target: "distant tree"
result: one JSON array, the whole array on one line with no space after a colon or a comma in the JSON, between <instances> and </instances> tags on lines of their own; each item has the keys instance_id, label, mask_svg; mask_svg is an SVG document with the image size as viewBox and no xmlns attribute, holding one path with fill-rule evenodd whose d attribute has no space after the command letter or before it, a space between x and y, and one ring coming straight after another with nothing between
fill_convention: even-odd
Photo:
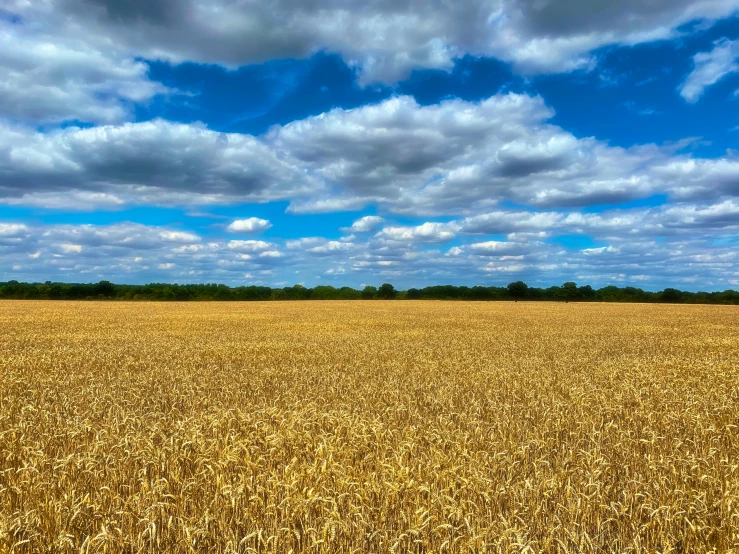
<instances>
[{"instance_id":1,"label":"distant tree","mask_svg":"<svg viewBox=\"0 0 739 554\"><path fill-rule=\"evenodd\" d=\"M214 300L222 301L226 301L231 300L231 292L230 288L223 284L219 284L216 289ZM174 298L175 294L174 291L170 291Z\"/></svg>"},{"instance_id":2,"label":"distant tree","mask_svg":"<svg viewBox=\"0 0 739 554\"><path fill-rule=\"evenodd\" d=\"M397 296L397 292L394 287L394 286L388 283L383 283L379 289L377 295L379 299L389 300L393 299Z\"/></svg>"},{"instance_id":3,"label":"distant tree","mask_svg":"<svg viewBox=\"0 0 739 554\"><path fill-rule=\"evenodd\" d=\"M563 296L567 300L573 300L578 298L579 294L578 288L576 282L567 282L562 285Z\"/></svg>"},{"instance_id":4,"label":"distant tree","mask_svg":"<svg viewBox=\"0 0 739 554\"><path fill-rule=\"evenodd\" d=\"M311 293L310 298L316 300L331 300L339 298L339 291L332 286L321 285L314 288Z\"/></svg>"},{"instance_id":5,"label":"distant tree","mask_svg":"<svg viewBox=\"0 0 739 554\"><path fill-rule=\"evenodd\" d=\"M596 291L597 298L601 301L610 302L616 302L620 301L621 297L621 289L615 286L611 285L602 288Z\"/></svg>"},{"instance_id":6,"label":"distant tree","mask_svg":"<svg viewBox=\"0 0 739 554\"><path fill-rule=\"evenodd\" d=\"M161 300L170 301L176 300L175 294L170 286L165 286L161 288L159 297Z\"/></svg>"},{"instance_id":7,"label":"distant tree","mask_svg":"<svg viewBox=\"0 0 739 554\"><path fill-rule=\"evenodd\" d=\"M272 289L271 292L270 296L270 300L275 300L279 301L286 300L287 298L284 289Z\"/></svg>"},{"instance_id":8,"label":"distant tree","mask_svg":"<svg viewBox=\"0 0 739 554\"><path fill-rule=\"evenodd\" d=\"M339 291L339 298L343 300L354 300L363 298L361 292L350 287L342 287Z\"/></svg>"},{"instance_id":9,"label":"distant tree","mask_svg":"<svg viewBox=\"0 0 739 554\"><path fill-rule=\"evenodd\" d=\"M547 288L529 287L520 280L505 287L473 287L446 285L428 287L398 292L388 283L379 292L376 287L368 286L362 291L346 287L339 289L329 286L319 286L312 289L299 285L277 289L264 286L251 286L231 287L221 284L183 284L153 283L142 285L119 285L104 281L97 283L69 283L49 282L23 283L12 280L0 283L0 298L6 299L105 300L156 300L199 301L228 300L236 301L265 300L349 299L372 299L377 298L459 300L499 300L524 298L528 300L591 300L607 302L677 302L685 304L739 304L739 292L732 290L717 292L694 292L668 288L661 292L645 291L639 288L609 286L595 290L588 285L579 287L573 282Z\"/></svg>"},{"instance_id":10,"label":"distant tree","mask_svg":"<svg viewBox=\"0 0 739 554\"><path fill-rule=\"evenodd\" d=\"M372 286L367 286L363 289L362 294L362 298L365 299L374 299L377 295L378 291L376 287Z\"/></svg>"},{"instance_id":11,"label":"distant tree","mask_svg":"<svg viewBox=\"0 0 739 554\"><path fill-rule=\"evenodd\" d=\"M305 300L311 298L311 290L300 284L297 284L291 287L286 287L283 289L284 293L285 300Z\"/></svg>"},{"instance_id":12,"label":"distant tree","mask_svg":"<svg viewBox=\"0 0 739 554\"><path fill-rule=\"evenodd\" d=\"M642 301L644 298L644 292L642 289L635 287L628 286L622 289L623 299L627 301L634 302Z\"/></svg>"},{"instance_id":13,"label":"distant tree","mask_svg":"<svg viewBox=\"0 0 739 554\"><path fill-rule=\"evenodd\" d=\"M716 301L720 303L735 304L739 304L739 292L729 289L722 292L716 294Z\"/></svg>"},{"instance_id":14,"label":"distant tree","mask_svg":"<svg viewBox=\"0 0 739 554\"><path fill-rule=\"evenodd\" d=\"M585 285L578 288L579 296L584 299L591 300L595 298L596 293L594 289L589 285Z\"/></svg>"},{"instance_id":15,"label":"distant tree","mask_svg":"<svg viewBox=\"0 0 739 554\"><path fill-rule=\"evenodd\" d=\"M98 296L109 297L115 296L115 286L110 281L104 280L94 285L94 290L93 294Z\"/></svg>"},{"instance_id":16,"label":"distant tree","mask_svg":"<svg viewBox=\"0 0 739 554\"><path fill-rule=\"evenodd\" d=\"M682 299L682 294L679 290L672 288L666 288L661 295L661 301L669 303L679 303Z\"/></svg>"},{"instance_id":17,"label":"distant tree","mask_svg":"<svg viewBox=\"0 0 739 554\"><path fill-rule=\"evenodd\" d=\"M416 300L421 298L421 292L420 290L415 288L410 288L412 289L408 289L406 296L407 300Z\"/></svg>"},{"instance_id":18,"label":"distant tree","mask_svg":"<svg viewBox=\"0 0 739 554\"><path fill-rule=\"evenodd\" d=\"M529 288L527 284L521 281L515 281L517 282L510 283L507 288L510 296L517 299L524 298L527 294Z\"/></svg>"}]
</instances>

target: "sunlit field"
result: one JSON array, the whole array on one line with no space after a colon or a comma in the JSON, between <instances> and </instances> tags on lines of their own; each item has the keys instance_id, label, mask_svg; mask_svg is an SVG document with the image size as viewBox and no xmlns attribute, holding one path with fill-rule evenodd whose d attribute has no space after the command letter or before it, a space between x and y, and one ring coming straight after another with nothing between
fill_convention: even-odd
<instances>
[{"instance_id":1,"label":"sunlit field","mask_svg":"<svg viewBox=\"0 0 739 554\"><path fill-rule=\"evenodd\" d=\"M739 307L723 306L426 302L162 303L28 302L0 301L0 553L100 552L275 552L421 552L638 553L739 552Z\"/></svg>"}]
</instances>

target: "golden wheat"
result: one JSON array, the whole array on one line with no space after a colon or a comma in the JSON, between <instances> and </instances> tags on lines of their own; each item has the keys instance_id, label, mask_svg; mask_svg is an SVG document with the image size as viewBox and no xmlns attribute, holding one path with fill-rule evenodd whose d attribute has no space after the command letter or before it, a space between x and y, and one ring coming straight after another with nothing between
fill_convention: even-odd
<instances>
[{"instance_id":1,"label":"golden wheat","mask_svg":"<svg viewBox=\"0 0 739 554\"><path fill-rule=\"evenodd\" d=\"M739 310L735 307L504 303L368 302L201 304L2 302L0 316L0 552L212 552L216 553L361 552L584 552L739 552Z\"/></svg>"}]
</instances>

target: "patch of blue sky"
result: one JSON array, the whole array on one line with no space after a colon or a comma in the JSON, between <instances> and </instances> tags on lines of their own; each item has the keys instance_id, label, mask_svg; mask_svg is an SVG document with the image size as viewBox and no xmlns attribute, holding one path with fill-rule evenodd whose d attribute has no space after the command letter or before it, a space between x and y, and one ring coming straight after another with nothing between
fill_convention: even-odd
<instances>
[{"instance_id":1,"label":"patch of blue sky","mask_svg":"<svg viewBox=\"0 0 739 554\"><path fill-rule=\"evenodd\" d=\"M137 120L144 120L159 117L186 123L201 121L213 130L258 135L263 134L272 126L319 114L336 107L347 109L382 100L393 92L390 88L361 88L356 83L356 71L343 62L339 56L319 53L308 59L300 60L289 59L272 61L262 64L244 66L236 70L229 70L218 66L190 63L174 65L163 62L150 62L150 78L184 94L158 97L146 106L137 108Z\"/></svg>"},{"instance_id":2,"label":"patch of blue sky","mask_svg":"<svg viewBox=\"0 0 739 554\"><path fill-rule=\"evenodd\" d=\"M692 137L703 138L693 144L693 150L696 155L712 157L725 154L725 138L731 127L725 117L726 105L739 85L739 74L730 76L707 88L699 101L691 104L679 95L679 88L693 67L692 54L711 50L715 41L723 37L731 39L739 38L739 18L733 18L704 31L683 37L675 41L660 41L628 47L609 47L595 53L599 60L598 65L593 71L539 76L533 79L534 87L557 113L550 122L564 128L578 137L594 137L615 146L628 147L647 143L665 144ZM731 121L739 121L739 116Z\"/></svg>"},{"instance_id":3,"label":"patch of blue sky","mask_svg":"<svg viewBox=\"0 0 739 554\"><path fill-rule=\"evenodd\" d=\"M449 72L441 70L415 70L408 79L398 84L396 88L398 93L412 95L420 105L432 105L449 98L457 98L467 101L476 102L502 92L525 92L527 84L524 79L513 74L510 65L495 59L467 55L456 60L453 69Z\"/></svg>"},{"instance_id":4,"label":"patch of blue sky","mask_svg":"<svg viewBox=\"0 0 739 554\"><path fill-rule=\"evenodd\" d=\"M23 20L21 16L7 9L0 7L0 22L8 23L12 25L19 25L23 23Z\"/></svg>"},{"instance_id":5,"label":"patch of blue sky","mask_svg":"<svg viewBox=\"0 0 739 554\"><path fill-rule=\"evenodd\" d=\"M580 250L607 246L607 243L596 241L593 237L583 234L564 234L560 235L556 235L546 240L548 243L560 245L573 250Z\"/></svg>"},{"instance_id":6,"label":"patch of blue sky","mask_svg":"<svg viewBox=\"0 0 739 554\"><path fill-rule=\"evenodd\" d=\"M209 217L218 224L223 224L224 228L233 221L255 217L270 220L274 226L263 232L263 236L290 239L312 236L324 237L330 239L337 239L347 234L339 229L351 226L353 222L367 215L375 215L375 210L367 210L351 212L338 212L311 214L284 214L290 202L271 202L262 204L253 203L234 205L212 205L190 210L190 214L202 214L195 218L201 220Z\"/></svg>"}]
</instances>

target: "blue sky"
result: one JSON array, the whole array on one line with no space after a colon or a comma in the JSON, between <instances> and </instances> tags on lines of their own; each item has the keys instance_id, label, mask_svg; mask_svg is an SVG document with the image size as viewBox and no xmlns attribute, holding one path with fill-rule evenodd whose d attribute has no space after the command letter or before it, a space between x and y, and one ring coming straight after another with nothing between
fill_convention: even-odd
<instances>
[{"instance_id":1,"label":"blue sky","mask_svg":"<svg viewBox=\"0 0 739 554\"><path fill-rule=\"evenodd\" d=\"M363 285L390 282L400 288L448 283L502 285L520 279L542 287L573 280L581 284L716 290L738 288L739 154L739 0L587 2L583 0L482 0L456 3L414 0L233 2L224 0L53 0L35 3L11 0L0 11L0 280L223 282L229 284Z\"/></svg>"}]
</instances>

